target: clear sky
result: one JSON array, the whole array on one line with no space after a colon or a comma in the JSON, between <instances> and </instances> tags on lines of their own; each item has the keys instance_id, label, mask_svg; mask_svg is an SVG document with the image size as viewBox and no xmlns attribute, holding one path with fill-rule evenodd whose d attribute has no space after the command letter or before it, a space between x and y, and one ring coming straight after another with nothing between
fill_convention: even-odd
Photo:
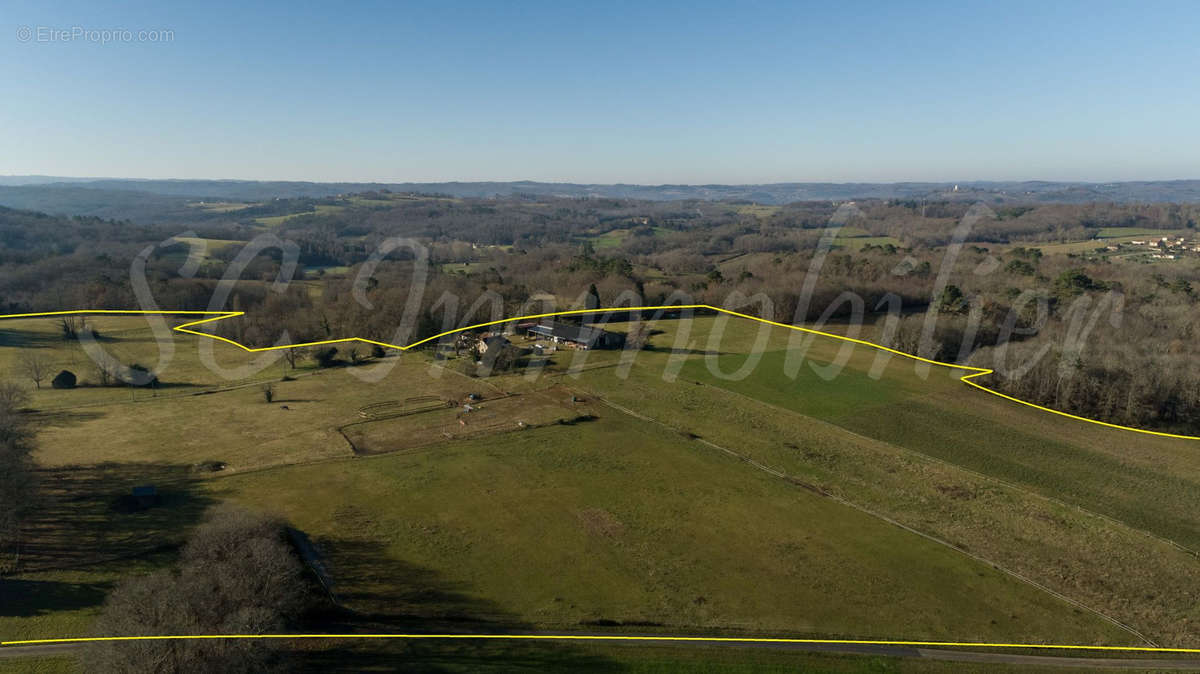
<instances>
[{"instance_id":1,"label":"clear sky","mask_svg":"<svg viewBox=\"0 0 1200 674\"><path fill-rule=\"evenodd\" d=\"M598 1L373 3L65 2L0 0L0 173L77 176L416 181L523 179L572 182L711 183L1008 179L1113 180L1200 178L1200 2L789 2L671 3ZM102 44L84 37L50 42L46 29L129 29L134 40ZM142 30L172 30L171 41L138 41Z\"/></svg>"}]
</instances>

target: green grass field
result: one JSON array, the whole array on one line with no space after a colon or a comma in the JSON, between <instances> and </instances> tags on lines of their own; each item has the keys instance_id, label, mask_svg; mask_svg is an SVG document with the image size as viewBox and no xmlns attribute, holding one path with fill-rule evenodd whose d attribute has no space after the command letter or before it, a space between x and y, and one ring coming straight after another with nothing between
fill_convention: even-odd
<instances>
[{"instance_id":1,"label":"green grass field","mask_svg":"<svg viewBox=\"0 0 1200 674\"><path fill-rule=\"evenodd\" d=\"M1138 236L1150 238L1174 235L1180 234L1175 230L1166 230L1145 228L1129 227L1105 227L1100 229L1097 235L1100 238L1114 238L1121 237Z\"/></svg>"},{"instance_id":2,"label":"green grass field","mask_svg":"<svg viewBox=\"0 0 1200 674\"><path fill-rule=\"evenodd\" d=\"M879 374L878 389L864 383L881 352L863 347L852 347L846 369L827 382L811 368L827 365L844 345L816 338L794 379L779 373L779 355L796 333L770 328L766 354L752 374L741 379L714 376L707 364L684 359L672 386L662 380L676 354L646 352L624 380L603 369L584 371L581 384L641 413L683 429L928 532L1107 611L1142 621L1179 642L1191 642L1199 614L1173 587L1195 585L1196 558L1156 537L1195 547L1197 523L1189 503L1200 482L1192 444L1073 422L966 389L948 368L935 368L922 380L908 359L892 358ZM759 327L729 320L722 341L712 342L703 324L724 319L698 319L692 329L691 348L725 354L706 358L718 372L732 373L747 358L729 345L751 343ZM659 336L660 343L671 345L673 334Z\"/></svg>"},{"instance_id":3,"label":"green grass field","mask_svg":"<svg viewBox=\"0 0 1200 674\"><path fill-rule=\"evenodd\" d=\"M39 544L21 576L21 610L0 617L0 633L27 636L83 630L108 587L123 574L160 563L146 553L181 540L206 505L227 499L280 514L318 543L343 603L383 618L482 619L520 628L584 629L598 621L624 624L616 629L1117 644L1139 640L1088 609L1131 625L1164 645L1191 645L1200 631L1200 561L1171 543L1200 548L1194 505L1200 476L1193 445L1064 420L968 389L945 367L922 373L907 359L739 319L704 317L689 321L659 321L651 349L637 354L560 351L546 372L471 379L413 352L359 368L300 371L295 381L275 382L276 401L264 402L259 383L284 374L280 361L231 382L204 363L235 368L256 356L174 332L160 392L103 388L31 391L42 414L36 457L51 485L32 530ZM0 323L0 368L11 373L27 348L86 371L87 356L46 318ZM107 351L154 365L160 351L144 318L95 318ZM168 497L164 506L137 517L113 514L109 504L141 482L157 484ZM470 392L484 395L480 410L466 415L449 407L402 416L379 416L379 410L415 411L427 399L462 402ZM50 563L67 539L75 569L37 571ZM371 368L391 368L378 382L361 380ZM114 565L102 560L124 551L133 561ZM218 473L196 468L214 460L225 465ZM824 368L840 356L845 366L835 373ZM671 668L638 660L643 671Z\"/></svg>"},{"instance_id":4,"label":"green grass field","mask_svg":"<svg viewBox=\"0 0 1200 674\"><path fill-rule=\"evenodd\" d=\"M596 249L606 249L619 247L630 234L630 229L618 229L606 232L591 239Z\"/></svg>"},{"instance_id":5,"label":"green grass field","mask_svg":"<svg viewBox=\"0 0 1200 674\"><path fill-rule=\"evenodd\" d=\"M459 672L507 672L519 669L543 672L578 672L652 674L681 672L711 674L768 674L803 671L855 674L986 674L1015 671L1005 665L950 662L925 659L806 652L792 649L606 643L601 645L548 643L462 642L358 642L343 640L324 648L305 642L283 657L289 672L344 672L387 671L402 663L406 669L418 671ZM39 658L0 659L0 674L66 674L80 670L72 656ZM1082 672L1083 668L1023 665L1019 671L1034 674Z\"/></svg>"},{"instance_id":6,"label":"green grass field","mask_svg":"<svg viewBox=\"0 0 1200 674\"><path fill-rule=\"evenodd\" d=\"M0 674L64 674L78 672L78 666L74 658L68 656L66 657L23 658L8 660L0 659Z\"/></svg>"},{"instance_id":7,"label":"green grass field","mask_svg":"<svg viewBox=\"0 0 1200 674\"><path fill-rule=\"evenodd\" d=\"M296 467L212 481L213 494L285 514L325 549L337 592L355 609L375 614L460 615L558 628L606 620L678 627L883 636L904 632L935 637L1042 639L1053 633L1066 640L1122 639L1118 632L1001 573L876 520L748 468L657 426L611 413L591 422L529 430L349 463Z\"/></svg>"},{"instance_id":8,"label":"green grass field","mask_svg":"<svg viewBox=\"0 0 1200 674\"><path fill-rule=\"evenodd\" d=\"M903 245L899 239L889 236L873 236L865 230L860 228L847 226L842 228L838 233L834 241L834 246L856 251L867 245L893 245L899 247Z\"/></svg>"},{"instance_id":9,"label":"green grass field","mask_svg":"<svg viewBox=\"0 0 1200 674\"><path fill-rule=\"evenodd\" d=\"M94 345L62 337L61 321L51 318L11 319L0 322L0 375L28 386L35 408L45 411L58 411L99 403L116 403L191 395L201 390L277 378L283 374L283 364L278 354L252 354L207 340L195 339L170 330L187 318L93 316L85 320L100 334ZM126 365L139 363L156 371L162 384L157 390L101 385L95 362L106 354ZM46 361L50 373L39 390L21 371L22 353L34 352ZM73 390L53 390L49 380L63 368L77 375L80 387ZM237 371L253 362L275 363L274 369L243 375Z\"/></svg>"},{"instance_id":10,"label":"green grass field","mask_svg":"<svg viewBox=\"0 0 1200 674\"><path fill-rule=\"evenodd\" d=\"M760 218L772 216L782 208L778 206L759 204L740 204L735 207L735 211L739 214L752 216Z\"/></svg>"},{"instance_id":11,"label":"green grass field","mask_svg":"<svg viewBox=\"0 0 1200 674\"><path fill-rule=\"evenodd\" d=\"M227 213L245 209L253 206L260 205L256 203L228 202L194 202L187 205L203 211L210 212Z\"/></svg>"},{"instance_id":12,"label":"green grass field","mask_svg":"<svg viewBox=\"0 0 1200 674\"><path fill-rule=\"evenodd\" d=\"M1128 243L1133 240L1143 238L1138 236L1121 236L1110 238L1068 242L1047 244L1039 244L1029 247L1035 247L1041 250L1045 255L1089 253L1104 249L1109 245Z\"/></svg>"},{"instance_id":13,"label":"green grass field","mask_svg":"<svg viewBox=\"0 0 1200 674\"><path fill-rule=\"evenodd\" d=\"M344 206L319 204L314 206L314 210L276 216L269 216L256 218L256 222L267 227L276 227L290 219L306 215L321 215L339 212L345 209Z\"/></svg>"},{"instance_id":14,"label":"green grass field","mask_svg":"<svg viewBox=\"0 0 1200 674\"><path fill-rule=\"evenodd\" d=\"M870 400L872 405L889 405L922 393L919 383L893 379L873 379L863 372L852 370L839 373L835 383L823 379L807 369L802 370L795 379L786 375L784 368L789 357L786 349L764 352L753 375L739 380L724 382L719 373L734 373L747 362L744 354L728 353L712 358L687 360L680 375L688 378L726 387L739 393L812 416L832 420L840 419L860 413L865 400Z\"/></svg>"},{"instance_id":15,"label":"green grass field","mask_svg":"<svg viewBox=\"0 0 1200 674\"><path fill-rule=\"evenodd\" d=\"M562 643L462 642L448 644L444 642L347 642L338 649L299 657L298 671L365 671L399 662L417 671L460 672L493 672L520 669L543 672L613 672L651 674L680 672L714 674L821 672L844 674L954 673L959 674L985 674L1015 671L1002 665L948 662L926 659L814 653L791 649L769 649L748 647L606 643L602 644ZM1053 667L1023 666L1020 671L1039 674L1080 672L1085 670L1059 666Z\"/></svg>"},{"instance_id":16,"label":"green grass field","mask_svg":"<svg viewBox=\"0 0 1200 674\"><path fill-rule=\"evenodd\" d=\"M486 268L485 266L477 264L474 269L471 262L458 262L456 263L445 263L441 265L441 271L444 273L461 273L466 274L481 268Z\"/></svg>"},{"instance_id":17,"label":"green grass field","mask_svg":"<svg viewBox=\"0 0 1200 674\"><path fill-rule=\"evenodd\" d=\"M590 241L597 250L611 249L616 248L623 244L632 234L632 228L618 228L593 236L585 237L586 240ZM656 226L652 228L655 236L659 236L671 230Z\"/></svg>"},{"instance_id":18,"label":"green grass field","mask_svg":"<svg viewBox=\"0 0 1200 674\"><path fill-rule=\"evenodd\" d=\"M215 253L230 246L246 244L246 241L222 239L212 239L200 237L187 237L175 236L175 240L189 245L189 253L192 246L199 244L204 246L204 260L213 259Z\"/></svg>"}]
</instances>

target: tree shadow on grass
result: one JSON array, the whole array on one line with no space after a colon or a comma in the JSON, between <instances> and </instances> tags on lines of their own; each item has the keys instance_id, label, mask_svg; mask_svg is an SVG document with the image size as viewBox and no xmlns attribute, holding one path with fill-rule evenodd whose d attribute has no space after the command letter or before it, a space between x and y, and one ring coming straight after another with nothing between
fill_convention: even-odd
<instances>
[{"instance_id":1,"label":"tree shadow on grass","mask_svg":"<svg viewBox=\"0 0 1200 674\"><path fill-rule=\"evenodd\" d=\"M717 351L705 349L683 348L647 345L643 350L648 352L667 353L674 355L695 355L712 356L717 357L727 355L731 355L732 352Z\"/></svg>"},{"instance_id":2,"label":"tree shadow on grass","mask_svg":"<svg viewBox=\"0 0 1200 674\"><path fill-rule=\"evenodd\" d=\"M44 331L27 330L7 328L0 328L0 347L29 348L45 348L66 343L61 334Z\"/></svg>"},{"instance_id":3,"label":"tree shadow on grass","mask_svg":"<svg viewBox=\"0 0 1200 674\"><path fill-rule=\"evenodd\" d=\"M338 641L333 643L303 644L313 650L293 651L285 656L291 672L505 672L518 671L541 672L602 672L625 671L620 664L602 655L560 642L537 641L473 640L366 639L359 641Z\"/></svg>"},{"instance_id":4,"label":"tree shadow on grass","mask_svg":"<svg viewBox=\"0 0 1200 674\"><path fill-rule=\"evenodd\" d=\"M43 580L12 579L4 578L0 580L0 593L3 597L0 607L0 616L17 617L33 617L54 612L74 610L99 605L112 585L105 583L77 583Z\"/></svg>"},{"instance_id":5,"label":"tree shadow on grass","mask_svg":"<svg viewBox=\"0 0 1200 674\"><path fill-rule=\"evenodd\" d=\"M39 428L60 427L70 427L105 417L106 412L91 410L84 411L66 410L54 410L52 411L39 411L30 415L33 421Z\"/></svg>"},{"instance_id":6,"label":"tree shadow on grass","mask_svg":"<svg viewBox=\"0 0 1200 674\"><path fill-rule=\"evenodd\" d=\"M48 468L37 471L38 495L22 528L20 571L25 572L49 569L82 567L116 559L134 558L180 545L214 500L198 486L197 477L188 466L154 463L106 463L97 465ZM152 484L157 494L144 502L133 502L133 487Z\"/></svg>"},{"instance_id":7,"label":"tree shadow on grass","mask_svg":"<svg viewBox=\"0 0 1200 674\"><path fill-rule=\"evenodd\" d=\"M333 579L331 591L335 600L356 618L411 626L435 621L442 624L465 623L514 622L516 618L491 601L472 595L467 584L447 579L437 571L394 558L383 544L370 541L343 539L318 539L315 543L318 553Z\"/></svg>"},{"instance_id":8,"label":"tree shadow on grass","mask_svg":"<svg viewBox=\"0 0 1200 674\"><path fill-rule=\"evenodd\" d=\"M316 542L316 548L332 580L330 590L337 604L310 616L303 627L310 634L470 634L533 633L536 628L490 600L471 592L470 585L450 580L435 570L394 558L383 544L363 540L327 539ZM359 639L295 643L286 657L290 670L308 672L433 671L615 671L615 662L567 643L495 640Z\"/></svg>"}]
</instances>

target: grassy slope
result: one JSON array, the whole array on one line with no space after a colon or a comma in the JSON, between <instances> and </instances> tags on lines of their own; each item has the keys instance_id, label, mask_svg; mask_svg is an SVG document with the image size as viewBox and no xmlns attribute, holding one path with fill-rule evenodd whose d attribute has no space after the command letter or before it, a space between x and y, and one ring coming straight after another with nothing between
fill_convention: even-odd
<instances>
[{"instance_id":1,"label":"grassy slope","mask_svg":"<svg viewBox=\"0 0 1200 674\"><path fill-rule=\"evenodd\" d=\"M692 672L711 674L728 674L814 671L853 674L948 673L961 674L1011 672L1015 669L1004 665L943 662L920 659L816 653L800 651L751 648L655 645L526 643L478 642L433 643L425 642L367 642L313 651L311 643L287 656L289 670L301 672L340 672L391 671L401 662L406 668L418 671L458 672L483 672L524 670L544 672L618 672L629 673ZM75 672L79 669L73 657L0 659L0 674L43 674ZM1085 670L1073 668L1021 666L1021 672L1066 674Z\"/></svg>"},{"instance_id":2,"label":"grassy slope","mask_svg":"<svg viewBox=\"0 0 1200 674\"><path fill-rule=\"evenodd\" d=\"M120 402L178 395L188 395L203 387L225 386L242 381L246 377L255 380L278 378L283 372L282 358L278 353L249 354L232 347L170 331L170 326L181 324L185 319L150 317L102 317L87 317L87 322L100 332L97 347L126 364L139 363L157 371L163 386L156 392L145 389L133 391L125 387L90 387L97 382L95 363L78 340L62 340L59 319L48 318L0 320L0 374L29 387L35 409L46 410L73 407L91 403ZM51 363L52 371L40 390L34 390L34 384L20 373L19 364L24 349L35 349ZM53 390L48 380L61 369L68 369L78 376L81 388L73 390ZM251 362L276 363L274 367L254 375L243 375L234 370ZM227 377L206 367L206 358L232 373ZM165 347L160 347L159 334L166 336Z\"/></svg>"},{"instance_id":3,"label":"grassy slope","mask_svg":"<svg viewBox=\"0 0 1200 674\"><path fill-rule=\"evenodd\" d=\"M428 610L502 615L533 623L564 624L598 618L663 620L645 616L684 616L687 624L907 636L920 632L961 637L964 626L983 636L1118 641L1129 638L1054 602L989 570L977 579L965 572L982 566L762 473L660 428L607 410L597 422L452 443L419 453L272 471L212 482L207 491L277 508L330 544L331 562L365 591L380 591ZM602 367L563 381L590 389L739 451L1025 573L1177 643L1194 631L1196 560L1135 533L913 454L952 450L986 458L1007 448L1006 428L1051 439L1047 456L1060 461L1059 443L1082 446L1092 454L1066 456L1071 461L1114 460L1141 467L1143 483L1173 473L1189 481L1196 469L1178 444L1121 439L968 391L945 374L922 380L891 366L877 387L864 374L875 352L856 348L850 365L861 374L817 381L805 365L800 383L776 375L787 337L775 334L756 374L736 383L714 377L704 387L704 361L684 362L680 382L664 383L660 366L678 356L646 352L624 380ZM182 464L215 457L249 467L342 454L324 433L366 403L425 393L429 387L480 387L448 374L433 380L421 362L405 358L399 370L379 384L365 385L343 371L280 385L302 414L271 418L255 389L130 405L116 402L45 435L39 458L66 463L104 459ZM956 427L991 422L992 452L964 448L959 436L903 436L887 424L861 430L913 445L909 448L860 437L802 414L819 415L837 423L893 418L915 397L939 410L974 416L954 418ZM814 587L785 588L788 580L810 576L881 602L898 596L922 608L914 621L911 609L868 610L869 602L845 608ZM945 565L953 582L983 584L980 593L1001 604L980 608L943 593L943 582L919 571ZM538 588L563 568L581 570L554 587L579 592L575 606L512 589L517 580ZM737 353L751 342L755 324L734 320L716 350ZM1104 481L1104 470L1063 475L1044 489L1077 498L1071 475ZM1153 504L1145 490L1130 497L1137 510L1171 512L1184 492ZM171 366L200 379L210 374L179 350ZM817 546L801 534L774 540L769 535L797 525L823 532ZM745 593L735 580L752 576L777 579L775 585ZM693 341L703 350L713 318L693 325ZM565 552L542 545L548 530L572 543ZM720 525L719 536L691 521L696 511ZM515 390L544 386L506 377L497 383ZM812 355L829 358L837 346L817 339ZM665 323L656 343L666 345L680 324ZM916 413L899 425L906 432L929 421ZM590 365L615 361L619 354L592 352ZM862 578L892 579L897 588L862 583ZM736 355L717 360L724 371L735 369ZM897 548L910 555L899 565L887 556ZM1037 610L994 611L1005 602ZM584 571L606 584L589 590ZM641 498L618 499L637 483ZM216 433L220 457L203 440ZM695 542L703 542L707 554L694 561ZM218 359L243 357L217 347ZM181 336L180 349L195 348L195 341ZM1102 496L1103 485L1080 483ZM886 550L871 545L897 537ZM707 500L695 501L696 483Z\"/></svg>"},{"instance_id":4,"label":"grassy slope","mask_svg":"<svg viewBox=\"0 0 1200 674\"><path fill-rule=\"evenodd\" d=\"M592 620L646 621L684 627L976 639L999 638L1122 639L1116 630L994 570L913 535L768 476L652 424L614 413L595 422L550 427L438 447L424 452L319 466L302 466L214 481L215 494L282 512L327 548L338 591L360 610L423 613L459 612L542 625L573 625Z\"/></svg>"},{"instance_id":5,"label":"grassy slope","mask_svg":"<svg viewBox=\"0 0 1200 674\"><path fill-rule=\"evenodd\" d=\"M1108 238L1132 236L1153 237L1169 236L1173 234L1178 234L1178 230L1171 230L1131 227L1102 227L1097 236L1100 238Z\"/></svg>"},{"instance_id":6,"label":"grassy slope","mask_svg":"<svg viewBox=\"0 0 1200 674\"><path fill-rule=\"evenodd\" d=\"M946 368L936 368L922 381L908 359L893 359L874 389L863 382L879 351L854 347L847 369L827 382L804 363L795 380L778 372L790 335L780 331L767 341L768 352L752 375L738 381L713 375L704 359L684 362L677 383L665 384L662 376L671 355L644 352L626 380L600 368L582 374L584 385L656 419L662 419L921 529L935 534L1176 643L1193 643L1200 617L1192 597L1199 595L1196 558L1142 533L1034 495L1039 493L1087 508L1159 535L1192 545L1196 524L1191 503L1199 480L1193 444L1130 434L1054 417L967 389ZM692 347L731 354L708 359L718 371L733 372L744 358L733 354L752 340L752 324L728 322L722 343L708 342L709 319L699 319L693 328ZM809 350L815 364L828 363L840 345L818 338ZM655 338L670 345L671 333ZM863 435L846 435L842 427Z\"/></svg>"},{"instance_id":7,"label":"grassy slope","mask_svg":"<svg viewBox=\"0 0 1200 674\"><path fill-rule=\"evenodd\" d=\"M44 416L36 458L44 467L62 469L75 465L110 461L151 466L162 462L186 466L208 461L224 462L226 474L284 464L352 457L353 449L337 428L343 427L350 440L363 449L386 451L494 431L515 429L518 421L536 425L585 414L589 410L569 403L569 394L550 395L534 393L501 400L487 401L460 426L455 409L442 408L410 416L367 422L360 410L371 404L394 402L397 406L387 411L403 411L404 401L417 396L435 396L443 400L464 400L471 392L483 392L490 398L498 394L483 384L448 371L434 378L425 363L413 358L390 359L355 369L346 368L303 374L293 381L273 383L274 401L266 404L260 386L253 385L209 395L187 395L129 403L127 399ZM367 384L357 378L376 367L393 368L384 380Z\"/></svg>"},{"instance_id":8,"label":"grassy slope","mask_svg":"<svg viewBox=\"0 0 1200 674\"><path fill-rule=\"evenodd\" d=\"M385 662L391 664L401 662L415 670L447 672L482 672L523 670L565 672L630 672L634 673L695 672L728 674L799 671L868 674L915 673L973 673L1010 672L1016 670L1000 665L942 662L931 660L805 652L801 650L658 644L510 642L362 642L299 657L300 671L362 671ZM1068 673L1082 670L1059 667L1022 667L1019 671Z\"/></svg>"},{"instance_id":9,"label":"grassy slope","mask_svg":"<svg viewBox=\"0 0 1200 674\"><path fill-rule=\"evenodd\" d=\"M345 206L335 205L331 205L319 204L314 206L314 210L290 214L274 216L269 216L256 218L256 222L267 227L277 227L290 219L306 215L321 215L335 213L344 210Z\"/></svg>"},{"instance_id":10,"label":"grassy slope","mask_svg":"<svg viewBox=\"0 0 1200 674\"><path fill-rule=\"evenodd\" d=\"M1017 482L1192 547L1200 549L1200 524L1187 507L1200 485L1193 470L1186 474L1163 470L1162 466L1129 460L1113 452L1099 451L1097 445L1048 437L1041 429L1031 430L1027 425L981 413L979 395L956 386L931 388L923 394L905 385L920 381L914 377L903 383L891 378L873 380L863 371L849 368L829 383L806 369L794 380L782 373L787 351L766 352L755 376L739 381L726 381L714 376L703 361L689 361L682 375L810 416L821 418L853 431L903 447L909 448L1006 481ZM733 354L716 358L718 371L734 371L745 357ZM1137 445L1137 437L1124 435L1109 440L1118 448L1125 439ZM1076 427L1076 422L1056 421ZM1012 406L1001 404L1001 412Z\"/></svg>"},{"instance_id":11,"label":"grassy slope","mask_svg":"<svg viewBox=\"0 0 1200 674\"><path fill-rule=\"evenodd\" d=\"M73 673L78 671L78 667L74 658L68 657L50 657L46 658L38 658L0 659L0 674L46 674Z\"/></svg>"},{"instance_id":12,"label":"grassy slope","mask_svg":"<svg viewBox=\"0 0 1200 674\"><path fill-rule=\"evenodd\" d=\"M689 361L682 374L784 408L832 422L849 430L923 453L1069 501L1200 550L1200 525L1189 505L1200 487L1200 466L1193 460L1200 444L1117 431L1052 416L970 391L955 380L960 373L944 368L931 369L928 381L921 379L907 359L894 359L879 380L868 375L879 351L858 347L847 368L829 382L819 376L806 364L794 379L782 371L788 356L787 348L766 352L752 376L734 382L712 373L734 371L747 360L743 355L733 353L713 359ZM811 352L818 364L835 353L831 345L820 339ZM785 335L772 343L786 348Z\"/></svg>"}]
</instances>

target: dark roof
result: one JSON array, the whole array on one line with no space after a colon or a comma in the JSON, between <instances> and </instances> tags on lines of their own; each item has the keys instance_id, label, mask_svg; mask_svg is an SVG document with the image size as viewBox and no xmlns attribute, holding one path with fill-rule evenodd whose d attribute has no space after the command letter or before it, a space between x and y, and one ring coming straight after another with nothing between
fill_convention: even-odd
<instances>
[{"instance_id":1,"label":"dark roof","mask_svg":"<svg viewBox=\"0 0 1200 674\"><path fill-rule=\"evenodd\" d=\"M605 331L593 327L576 325L554 321L549 321L528 328L529 332L547 337L556 337L561 340L590 345L596 341Z\"/></svg>"}]
</instances>

